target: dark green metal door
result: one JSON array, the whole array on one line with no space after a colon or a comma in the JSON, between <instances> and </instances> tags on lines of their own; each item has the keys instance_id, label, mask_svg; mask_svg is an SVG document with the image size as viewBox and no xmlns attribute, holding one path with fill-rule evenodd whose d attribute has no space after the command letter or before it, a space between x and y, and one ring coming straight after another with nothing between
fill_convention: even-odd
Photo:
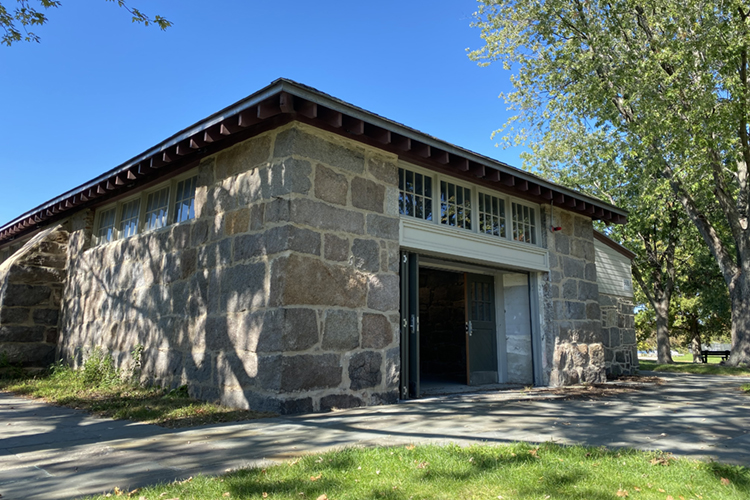
<instances>
[{"instance_id":1,"label":"dark green metal door","mask_svg":"<svg viewBox=\"0 0 750 500\"><path fill-rule=\"evenodd\" d=\"M494 383L498 383L497 354L497 344L495 320L494 277L490 276L471 274L466 273L465 277L466 303L467 372L468 385L478 385Z\"/></svg>"},{"instance_id":2,"label":"dark green metal door","mask_svg":"<svg viewBox=\"0 0 750 500\"><path fill-rule=\"evenodd\" d=\"M419 261L417 253L401 252L400 276L401 286L401 335L400 340L401 352L400 390L402 399L419 397L420 393L419 375L420 371L419 360Z\"/></svg>"}]
</instances>

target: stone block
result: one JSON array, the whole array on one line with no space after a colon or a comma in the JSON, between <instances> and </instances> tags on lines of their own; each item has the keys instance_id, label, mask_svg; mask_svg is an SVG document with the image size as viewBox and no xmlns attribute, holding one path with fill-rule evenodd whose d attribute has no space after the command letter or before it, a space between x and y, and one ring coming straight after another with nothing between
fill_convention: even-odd
<instances>
[{"instance_id":1,"label":"stone block","mask_svg":"<svg viewBox=\"0 0 750 500\"><path fill-rule=\"evenodd\" d=\"M636 337L635 330L629 328L621 331L622 339L622 343L625 345L632 345L636 343Z\"/></svg>"},{"instance_id":2,"label":"stone block","mask_svg":"<svg viewBox=\"0 0 750 500\"><path fill-rule=\"evenodd\" d=\"M571 279L564 282L562 288L562 299L578 299L578 284L577 280Z\"/></svg>"},{"instance_id":3,"label":"stone block","mask_svg":"<svg viewBox=\"0 0 750 500\"><path fill-rule=\"evenodd\" d=\"M52 295L52 290L49 286L39 285L13 284L8 284L0 298L0 303L5 307L24 307L42 305L48 304Z\"/></svg>"},{"instance_id":4,"label":"stone block","mask_svg":"<svg viewBox=\"0 0 750 500\"><path fill-rule=\"evenodd\" d=\"M55 345L46 343L39 342L37 343L9 343L0 345L0 353L3 353L9 364L14 365L19 365L25 367L33 366L34 367L46 367L54 362L55 349Z\"/></svg>"},{"instance_id":5,"label":"stone block","mask_svg":"<svg viewBox=\"0 0 750 500\"><path fill-rule=\"evenodd\" d=\"M574 235L578 238L583 238L590 241L593 239L593 227L591 219L583 217L576 217L574 221Z\"/></svg>"},{"instance_id":6,"label":"stone block","mask_svg":"<svg viewBox=\"0 0 750 500\"><path fill-rule=\"evenodd\" d=\"M231 239L225 239L218 242L211 243L198 249L197 256L198 266L202 268L213 268L226 266L230 264L232 252Z\"/></svg>"},{"instance_id":7,"label":"stone block","mask_svg":"<svg viewBox=\"0 0 750 500\"><path fill-rule=\"evenodd\" d=\"M253 169L268 162L270 156L271 146L271 137L268 135L260 135L242 142L231 148L223 151L216 157L215 171L217 180L221 180Z\"/></svg>"},{"instance_id":8,"label":"stone block","mask_svg":"<svg viewBox=\"0 0 750 500\"><path fill-rule=\"evenodd\" d=\"M236 236L233 241L233 262L241 262L249 259L253 259L260 256L266 255L266 239L267 233L260 233L256 234L248 234Z\"/></svg>"},{"instance_id":9,"label":"stone block","mask_svg":"<svg viewBox=\"0 0 750 500\"><path fill-rule=\"evenodd\" d=\"M367 159L366 164L368 173L375 178L384 182L392 186L398 186L398 167L396 161L388 158L377 156L372 156Z\"/></svg>"},{"instance_id":10,"label":"stone block","mask_svg":"<svg viewBox=\"0 0 750 500\"><path fill-rule=\"evenodd\" d=\"M592 300L597 301L598 299L598 284L582 281L578 284L578 299L582 301Z\"/></svg>"},{"instance_id":11,"label":"stone block","mask_svg":"<svg viewBox=\"0 0 750 500\"><path fill-rule=\"evenodd\" d=\"M584 264L581 260L570 257L562 257L562 263L563 273L564 277L569 278L584 279Z\"/></svg>"},{"instance_id":12,"label":"stone block","mask_svg":"<svg viewBox=\"0 0 750 500\"><path fill-rule=\"evenodd\" d=\"M399 398L398 390L397 388L386 392L372 394L370 403L373 405L389 405L397 403Z\"/></svg>"},{"instance_id":13,"label":"stone block","mask_svg":"<svg viewBox=\"0 0 750 500\"><path fill-rule=\"evenodd\" d=\"M321 165L317 165L315 169L315 187L314 191L317 198L327 202L339 205L346 205L349 188L349 184L346 176L337 173L331 169Z\"/></svg>"},{"instance_id":14,"label":"stone block","mask_svg":"<svg viewBox=\"0 0 750 500\"><path fill-rule=\"evenodd\" d=\"M380 384L382 380L382 356L379 352L371 351L363 351L355 354L350 358L348 371L351 384L350 386L352 390L357 390L374 387Z\"/></svg>"},{"instance_id":15,"label":"stone block","mask_svg":"<svg viewBox=\"0 0 750 500\"><path fill-rule=\"evenodd\" d=\"M308 397L303 398L282 400L279 403L279 413L286 415L289 414L299 414L310 413L314 411L312 398Z\"/></svg>"},{"instance_id":16,"label":"stone block","mask_svg":"<svg viewBox=\"0 0 750 500\"><path fill-rule=\"evenodd\" d=\"M354 408L356 407L365 406L365 402L356 396L343 394L333 394L321 398L320 403L320 411L328 411L336 409Z\"/></svg>"},{"instance_id":17,"label":"stone block","mask_svg":"<svg viewBox=\"0 0 750 500\"><path fill-rule=\"evenodd\" d=\"M184 357L183 373L189 384L211 384L213 381L213 357L207 354L202 356L194 353L195 354L186 354Z\"/></svg>"},{"instance_id":18,"label":"stone block","mask_svg":"<svg viewBox=\"0 0 750 500\"><path fill-rule=\"evenodd\" d=\"M260 388L265 390L276 391L281 387L281 369L282 361L279 355L264 356L248 352L230 352L217 355L215 384L220 387Z\"/></svg>"},{"instance_id":19,"label":"stone block","mask_svg":"<svg viewBox=\"0 0 750 500\"><path fill-rule=\"evenodd\" d=\"M378 272L380 269L380 249L377 241L372 240L354 239L351 250L352 254L354 267L363 271L374 272Z\"/></svg>"},{"instance_id":20,"label":"stone block","mask_svg":"<svg viewBox=\"0 0 750 500\"><path fill-rule=\"evenodd\" d=\"M273 254L289 250L316 255L320 255L321 251L321 237L320 233L307 229L300 228L291 225L287 225L269 229L266 233L265 239L266 245L266 250L268 254Z\"/></svg>"},{"instance_id":21,"label":"stone block","mask_svg":"<svg viewBox=\"0 0 750 500\"><path fill-rule=\"evenodd\" d=\"M367 214L367 234L379 238L398 241L399 237L399 220L397 217L393 217L375 214Z\"/></svg>"},{"instance_id":22,"label":"stone block","mask_svg":"<svg viewBox=\"0 0 750 500\"><path fill-rule=\"evenodd\" d=\"M223 270L221 277L221 308L228 312L237 312L255 309L265 306L267 301L265 285L266 275L266 266L263 262L255 264L240 264Z\"/></svg>"},{"instance_id":23,"label":"stone block","mask_svg":"<svg viewBox=\"0 0 750 500\"><path fill-rule=\"evenodd\" d=\"M317 355L305 354L304 355L286 356L282 357L281 368L281 392L292 392L306 390L336 388L341 384L343 372L339 355L335 354L321 354Z\"/></svg>"},{"instance_id":24,"label":"stone block","mask_svg":"<svg viewBox=\"0 0 750 500\"><path fill-rule=\"evenodd\" d=\"M279 258L274 261L271 282L271 299L273 305L324 305L351 308L361 307L365 304L366 290L366 277L358 271L347 266L326 263L318 259L294 254L288 258Z\"/></svg>"},{"instance_id":25,"label":"stone block","mask_svg":"<svg viewBox=\"0 0 750 500\"><path fill-rule=\"evenodd\" d=\"M0 304L0 325L19 324L27 322L30 316L30 309L21 307L17 308L6 307Z\"/></svg>"},{"instance_id":26,"label":"stone block","mask_svg":"<svg viewBox=\"0 0 750 500\"><path fill-rule=\"evenodd\" d=\"M35 267L43 267L61 269L65 269L67 262L67 254L47 254L34 252L23 257L23 261L25 265Z\"/></svg>"},{"instance_id":27,"label":"stone block","mask_svg":"<svg viewBox=\"0 0 750 500\"><path fill-rule=\"evenodd\" d=\"M346 147L333 143L295 127L281 132L277 135L273 152L274 157L279 158L295 155L306 157L360 175L364 170L364 155L361 150Z\"/></svg>"},{"instance_id":28,"label":"stone block","mask_svg":"<svg viewBox=\"0 0 750 500\"><path fill-rule=\"evenodd\" d=\"M399 276L390 274L379 274L370 277L368 281L367 306L372 309L384 312L398 310L400 305L400 297Z\"/></svg>"},{"instance_id":29,"label":"stone block","mask_svg":"<svg viewBox=\"0 0 750 500\"><path fill-rule=\"evenodd\" d=\"M294 222L305 225L311 226L317 229L338 231L356 234L364 234L364 214L357 212L332 206L321 202L303 198L291 200L289 220Z\"/></svg>"},{"instance_id":30,"label":"stone block","mask_svg":"<svg viewBox=\"0 0 750 500\"><path fill-rule=\"evenodd\" d=\"M393 342L394 335L393 326L385 315L364 313L362 319L362 348L380 349L384 348Z\"/></svg>"},{"instance_id":31,"label":"stone block","mask_svg":"<svg viewBox=\"0 0 750 500\"><path fill-rule=\"evenodd\" d=\"M385 190L384 186L367 179L356 177L351 181L352 203L354 207L377 213L384 213Z\"/></svg>"},{"instance_id":32,"label":"stone block","mask_svg":"<svg viewBox=\"0 0 750 500\"><path fill-rule=\"evenodd\" d=\"M268 197L275 197L293 193L308 194L312 186L310 178L312 170L310 162L303 160L292 158L287 158L281 161L277 161L268 169L269 175L269 181Z\"/></svg>"},{"instance_id":33,"label":"stone block","mask_svg":"<svg viewBox=\"0 0 750 500\"><path fill-rule=\"evenodd\" d=\"M250 224L250 208L246 207L227 213L225 216L225 222L224 227L226 235L234 235L239 233L243 233L248 231Z\"/></svg>"},{"instance_id":34,"label":"stone block","mask_svg":"<svg viewBox=\"0 0 750 500\"><path fill-rule=\"evenodd\" d=\"M326 313L325 324L322 343L322 348L326 350L349 351L358 348L360 343L359 334L359 323L357 313L351 310L328 310Z\"/></svg>"},{"instance_id":35,"label":"stone block","mask_svg":"<svg viewBox=\"0 0 750 500\"><path fill-rule=\"evenodd\" d=\"M59 318L59 309L35 309L32 314L33 322L38 325L49 326L57 326Z\"/></svg>"},{"instance_id":36,"label":"stone block","mask_svg":"<svg viewBox=\"0 0 750 500\"><path fill-rule=\"evenodd\" d=\"M263 227L265 214L265 204L256 204L250 207L250 211L249 230L253 231L261 229Z\"/></svg>"},{"instance_id":37,"label":"stone block","mask_svg":"<svg viewBox=\"0 0 750 500\"><path fill-rule=\"evenodd\" d=\"M313 309L297 308L288 308L283 310L282 339L282 348L284 352L303 351L308 349L319 343L319 335L317 317L316 313Z\"/></svg>"},{"instance_id":38,"label":"stone block","mask_svg":"<svg viewBox=\"0 0 750 500\"><path fill-rule=\"evenodd\" d=\"M0 343L11 342L45 342L45 326L0 326Z\"/></svg>"},{"instance_id":39,"label":"stone block","mask_svg":"<svg viewBox=\"0 0 750 500\"><path fill-rule=\"evenodd\" d=\"M192 225L191 244L192 246L197 247L207 242L209 235L209 226L210 222L206 219L199 219Z\"/></svg>"},{"instance_id":40,"label":"stone block","mask_svg":"<svg viewBox=\"0 0 750 500\"><path fill-rule=\"evenodd\" d=\"M339 262L348 261L349 255L349 239L341 238L332 234L326 234L324 237L324 255L326 259Z\"/></svg>"},{"instance_id":41,"label":"stone block","mask_svg":"<svg viewBox=\"0 0 750 500\"><path fill-rule=\"evenodd\" d=\"M7 275L7 279L8 283L30 284L37 284L60 283L64 282L67 274L65 270L61 269L40 267L29 267L22 265L15 265Z\"/></svg>"},{"instance_id":42,"label":"stone block","mask_svg":"<svg viewBox=\"0 0 750 500\"><path fill-rule=\"evenodd\" d=\"M601 312L599 304L594 302L589 302L586 306L586 319L590 319L592 320L597 319L601 319Z\"/></svg>"},{"instance_id":43,"label":"stone block","mask_svg":"<svg viewBox=\"0 0 750 500\"><path fill-rule=\"evenodd\" d=\"M291 206L291 200L284 198L276 198L264 205L264 221L269 223L276 222L285 222L290 220Z\"/></svg>"},{"instance_id":44,"label":"stone block","mask_svg":"<svg viewBox=\"0 0 750 500\"><path fill-rule=\"evenodd\" d=\"M555 242L555 250L558 254L565 255L570 255L570 239L567 235L560 233L556 233L554 238Z\"/></svg>"}]
</instances>

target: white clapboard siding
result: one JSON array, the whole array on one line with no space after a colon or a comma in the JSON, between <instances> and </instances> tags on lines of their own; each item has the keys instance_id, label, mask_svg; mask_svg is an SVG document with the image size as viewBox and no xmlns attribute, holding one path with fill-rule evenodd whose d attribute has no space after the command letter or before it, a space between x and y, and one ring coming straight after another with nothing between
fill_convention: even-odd
<instances>
[{"instance_id":1,"label":"white clapboard siding","mask_svg":"<svg viewBox=\"0 0 750 500\"><path fill-rule=\"evenodd\" d=\"M594 240L597 272L597 280L599 288L599 293L629 297L633 298L633 292L631 268L631 263L630 259L613 249L598 240Z\"/></svg>"}]
</instances>

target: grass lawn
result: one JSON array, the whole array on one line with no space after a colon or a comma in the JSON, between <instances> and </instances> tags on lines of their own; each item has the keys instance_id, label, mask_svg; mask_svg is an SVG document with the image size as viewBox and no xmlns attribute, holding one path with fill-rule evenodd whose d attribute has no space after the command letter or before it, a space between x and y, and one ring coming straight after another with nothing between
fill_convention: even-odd
<instances>
[{"instance_id":1,"label":"grass lawn","mask_svg":"<svg viewBox=\"0 0 750 500\"><path fill-rule=\"evenodd\" d=\"M724 366L710 362L706 364L698 363L692 363L692 356L689 361L677 361L677 357L672 359L676 362L672 364L659 364L655 361L643 360L639 360L639 364L640 370L663 372L677 372L697 374L722 375L750 376L750 368L745 368Z\"/></svg>"},{"instance_id":2,"label":"grass lawn","mask_svg":"<svg viewBox=\"0 0 750 500\"><path fill-rule=\"evenodd\" d=\"M50 403L88 411L98 416L144 422L172 428L195 426L215 423L237 421L273 416L273 414L234 409L196 400L188 396L186 387L170 391L159 387L144 387L114 368L110 357L98 354L90 358L79 371L63 365L54 365L50 371L33 377L23 376L19 371L0 380L0 391L8 391L20 395L38 398Z\"/></svg>"},{"instance_id":3,"label":"grass lawn","mask_svg":"<svg viewBox=\"0 0 750 500\"><path fill-rule=\"evenodd\" d=\"M133 492L113 491L139 499L272 499L353 500L376 499L546 499L615 500L619 498L642 499L750 499L750 468L676 459L662 453L577 447L564 447L552 444L540 445L514 444L502 446L410 446L390 448L352 448L320 455L308 456L266 469L245 469L214 478L200 476L178 483L141 489Z\"/></svg>"}]
</instances>

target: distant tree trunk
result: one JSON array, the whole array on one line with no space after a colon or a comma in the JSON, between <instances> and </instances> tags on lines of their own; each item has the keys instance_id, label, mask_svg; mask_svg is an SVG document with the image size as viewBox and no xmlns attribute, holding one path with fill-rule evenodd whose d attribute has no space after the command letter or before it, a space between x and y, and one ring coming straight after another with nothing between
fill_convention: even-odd
<instances>
[{"instance_id":1,"label":"distant tree trunk","mask_svg":"<svg viewBox=\"0 0 750 500\"><path fill-rule=\"evenodd\" d=\"M666 364L673 363L671 355L671 349L669 325L669 313L670 295L662 293L660 297L655 300L654 306L656 314L656 327L657 349L657 362L661 364Z\"/></svg>"},{"instance_id":2,"label":"distant tree trunk","mask_svg":"<svg viewBox=\"0 0 750 500\"><path fill-rule=\"evenodd\" d=\"M691 341L692 347L693 359L693 363L703 363L703 359L701 355L702 345L701 337L698 322L696 318L692 318L690 324Z\"/></svg>"}]
</instances>

